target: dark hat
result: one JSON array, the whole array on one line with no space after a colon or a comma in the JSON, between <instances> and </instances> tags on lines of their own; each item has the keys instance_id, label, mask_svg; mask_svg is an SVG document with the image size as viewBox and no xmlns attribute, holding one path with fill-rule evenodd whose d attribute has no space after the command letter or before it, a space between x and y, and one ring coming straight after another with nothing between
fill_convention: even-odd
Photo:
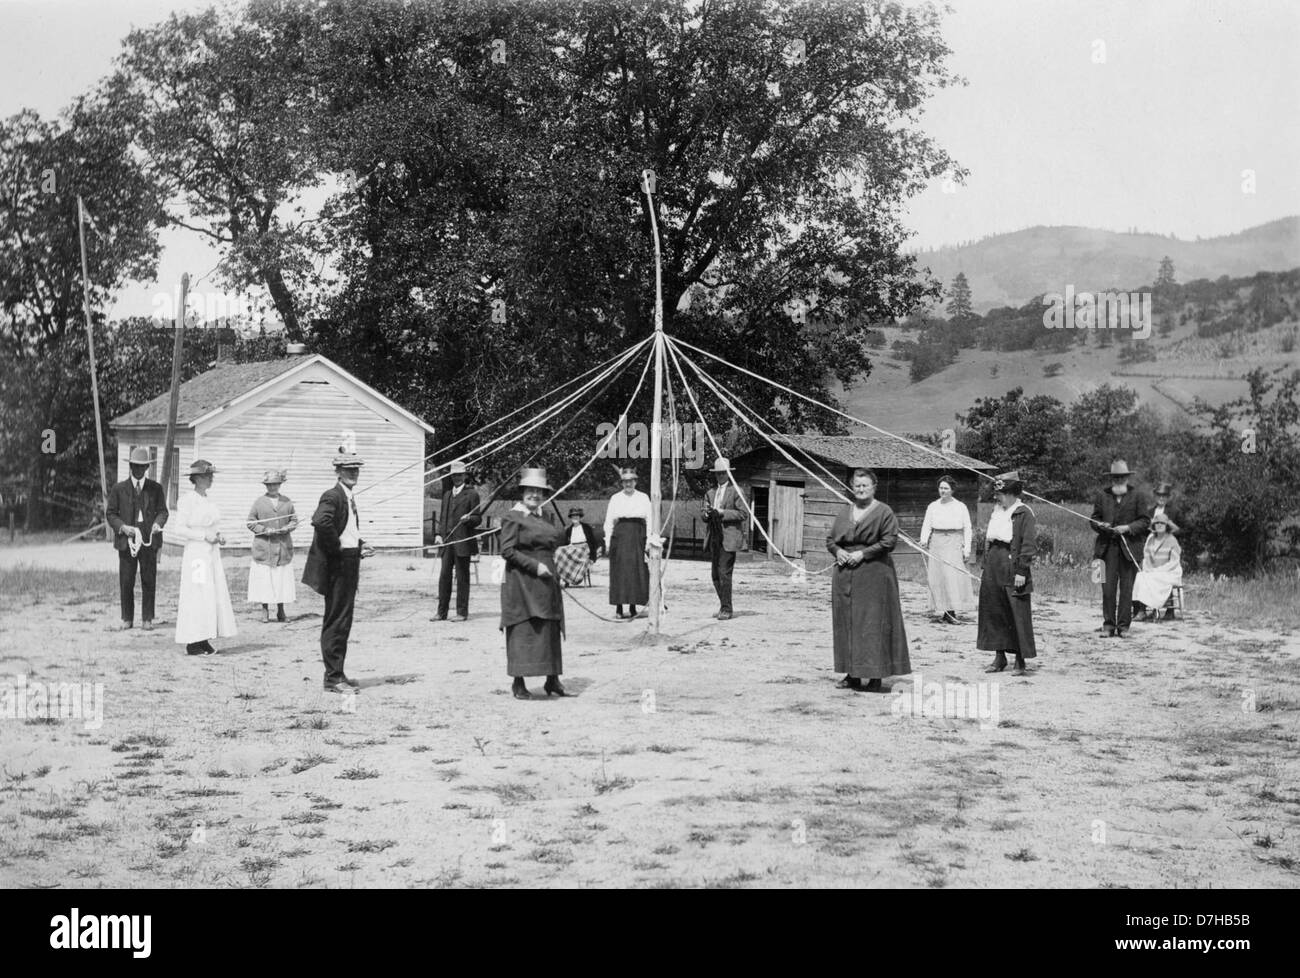
<instances>
[{"instance_id":1,"label":"dark hat","mask_svg":"<svg viewBox=\"0 0 1300 978\"><path fill-rule=\"evenodd\" d=\"M1112 463L1108 474L1112 476L1130 476L1134 474L1129 468L1124 460L1120 459L1116 459Z\"/></svg>"},{"instance_id":2,"label":"dark hat","mask_svg":"<svg viewBox=\"0 0 1300 978\"><path fill-rule=\"evenodd\" d=\"M1173 488L1172 483L1165 481L1158 484L1154 491L1156 495L1167 495L1171 494Z\"/></svg>"},{"instance_id":3,"label":"dark hat","mask_svg":"<svg viewBox=\"0 0 1300 978\"><path fill-rule=\"evenodd\" d=\"M1017 492L1023 490L1023 482L1017 470L1013 470L996 477L994 483L994 491L999 492Z\"/></svg>"},{"instance_id":4,"label":"dark hat","mask_svg":"<svg viewBox=\"0 0 1300 978\"><path fill-rule=\"evenodd\" d=\"M584 510L577 507L571 507L568 512L568 517L577 516L581 518L585 515Z\"/></svg>"}]
</instances>

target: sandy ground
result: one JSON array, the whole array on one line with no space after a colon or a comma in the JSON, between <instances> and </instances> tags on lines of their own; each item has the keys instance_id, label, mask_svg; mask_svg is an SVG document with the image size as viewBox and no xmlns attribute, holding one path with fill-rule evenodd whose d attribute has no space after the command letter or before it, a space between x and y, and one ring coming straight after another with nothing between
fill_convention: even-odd
<instances>
[{"instance_id":1,"label":"sandy ground","mask_svg":"<svg viewBox=\"0 0 1300 978\"><path fill-rule=\"evenodd\" d=\"M261 624L241 601L239 631L214 658L186 658L170 629L116 633L115 582L92 594L57 593L26 607L1 599L0 682L103 683L103 726L75 718L0 720L0 883L7 886L926 886L1295 887L1300 880L1300 684L1297 635L1226 626L1194 613L1176 624L1138 625L1127 642L1098 638L1094 610L1035 596L1041 655L1029 677L985 676L972 618L955 627L931 621L921 586L903 584L914 676L894 678L883 696L834 689L826 576L799 581L765 563L738 563L735 619L719 624L706 563L672 564L664 635L651 642L645 623L602 622L570 602L563 680L575 697L522 701L510 697L495 589L486 576L473 589L470 622L432 624L435 562L383 556L365 563L347 670L364 688L354 700L321 693L318 642L321 600L304 589L289 624ZM111 570L113 553L103 543L54 550L49 563ZM160 579L160 618L174 622L177 566L166 560ZM591 589L576 589L576 599L607 616L603 561ZM229 568L233 593L243 596L243 560ZM33 559L33 549L0 551L4 564Z\"/></svg>"}]
</instances>

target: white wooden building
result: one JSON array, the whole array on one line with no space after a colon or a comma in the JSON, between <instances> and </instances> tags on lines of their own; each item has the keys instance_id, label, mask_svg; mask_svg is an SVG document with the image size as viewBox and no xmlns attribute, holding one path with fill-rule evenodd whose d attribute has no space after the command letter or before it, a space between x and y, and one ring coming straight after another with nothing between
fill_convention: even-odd
<instances>
[{"instance_id":1,"label":"white wooden building","mask_svg":"<svg viewBox=\"0 0 1300 978\"><path fill-rule=\"evenodd\" d=\"M280 491L292 499L302 525L295 535L295 545L304 555L311 539L310 519L321 494L337 481L331 463L345 431L354 432L356 449L365 461L356 499L366 542L382 549L422 546L425 445L435 429L321 355L298 355L279 360L238 363L221 363L180 386L169 503L191 489L187 477L190 462L204 457L218 469L210 495L221 511L223 532L230 548L252 547L246 519L253 502L264 491L260 481L266 469L286 468L288 477ZM146 446L155 460L149 477L161 478L160 457L165 443L169 396L165 393L110 422L117 439L117 479L129 476L127 460L133 447Z\"/></svg>"}]
</instances>

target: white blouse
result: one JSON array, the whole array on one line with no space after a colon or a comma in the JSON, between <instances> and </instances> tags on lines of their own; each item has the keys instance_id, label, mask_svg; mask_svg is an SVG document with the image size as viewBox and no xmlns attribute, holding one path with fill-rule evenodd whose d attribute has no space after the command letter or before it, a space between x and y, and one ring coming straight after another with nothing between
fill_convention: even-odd
<instances>
[{"instance_id":1,"label":"white blouse","mask_svg":"<svg viewBox=\"0 0 1300 978\"><path fill-rule=\"evenodd\" d=\"M963 552L970 553L972 541L972 525L967 505L950 496L947 502L941 499L932 501L927 507L921 531L920 544L924 547L928 545L931 534L936 530L961 530L963 534Z\"/></svg>"},{"instance_id":2,"label":"white blouse","mask_svg":"<svg viewBox=\"0 0 1300 978\"><path fill-rule=\"evenodd\" d=\"M191 492L181 496L178 502L174 517L169 520L164 529L164 535L179 543L206 542L206 534L220 532L221 513L210 497Z\"/></svg>"},{"instance_id":3,"label":"white blouse","mask_svg":"<svg viewBox=\"0 0 1300 978\"><path fill-rule=\"evenodd\" d=\"M604 533L607 541L611 539L616 520L624 518L645 519L648 529L652 510L649 495L636 490L630 495L621 491L611 497L607 510L604 525Z\"/></svg>"},{"instance_id":4,"label":"white blouse","mask_svg":"<svg viewBox=\"0 0 1300 978\"><path fill-rule=\"evenodd\" d=\"M999 505L995 505L990 516L986 537L986 541L1000 541L1008 544L1012 542L1013 534L1012 513L1026 505L1018 500L1010 509L1004 509Z\"/></svg>"}]
</instances>

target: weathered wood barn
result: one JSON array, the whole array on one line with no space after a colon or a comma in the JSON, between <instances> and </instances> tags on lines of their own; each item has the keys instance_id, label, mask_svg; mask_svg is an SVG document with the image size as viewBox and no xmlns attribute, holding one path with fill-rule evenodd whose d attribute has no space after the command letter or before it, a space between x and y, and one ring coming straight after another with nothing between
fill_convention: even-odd
<instances>
[{"instance_id":1,"label":"weathered wood barn","mask_svg":"<svg viewBox=\"0 0 1300 978\"><path fill-rule=\"evenodd\" d=\"M336 481L331 463L345 430L354 432L356 449L365 460L357 502L365 541L381 549L422 546L425 444L433 428L321 355L298 355L279 360L219 364L180 386L169 502L191 488L186 477L191 462L198 457L211 461L218 471L210 494L223 515L223 531L230 547L251 547L252 537L244 523L252 503L263 491L260 479L267 469L282 468L289 470L282 492L293 500L302 525L294 541L305 551L311 540L310 517L321 494ZM164 394L111 421L117 440L117 478L127 478L129 454L134 447L146 446L155 460L149 476L160 478L170 394Z\"/></svg>"},{"instance_id":2,"label":"weathered wood barn","mask_svg":"<svg viewBox=\"0 0 1300 978\"><path fill-rule=\"evenodd\" d=\"M851 496L847 486L854 467L870 467L879 478L876 497L893 509L903 531L917 540L928 503L938 498L937 481L944 474L954 477L956 497L967 505L975 521L979 478L961 465L992 473L992 466L961 454L945 453L953 461L950 469L935 455L885 436L789 436L775 436L789 454L829 483ZM731 461L738 481L750 494L757 520L763 525L778 550L788 558L804 557L810 570L826 565L832 559L826 548L826 538L835 517L846 505L812 475L795 465L770 445L742 454ZM765 553L770 548L762 535L754 530L750 544L754 552ZM912 549L900 544L896 555Z\"/></svg>"}]
</instances>

